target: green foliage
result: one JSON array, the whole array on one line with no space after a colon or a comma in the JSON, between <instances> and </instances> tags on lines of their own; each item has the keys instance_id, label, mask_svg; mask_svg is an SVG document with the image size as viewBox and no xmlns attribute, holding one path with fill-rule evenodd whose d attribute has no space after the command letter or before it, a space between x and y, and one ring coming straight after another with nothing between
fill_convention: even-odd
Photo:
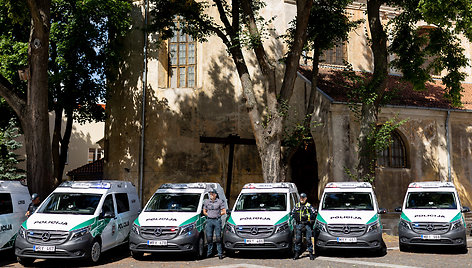
<instances>
[{"instance_id":1,"label":"green foliage","mask_svg":"<svg viewBox=\"0 0 472 268\"><path fill-rule=\"evenodd\" d=\"M375 179L375 175L373 175L369 174L361 177L352 172L349 168L345 167L344 166L344 170L345 172L351 180L357 181L360 182L368 182L373 185L374 185Z\"/></svg>"},{"instance_id":2,"label":"green foliage","mask_svg":"<svg viewBox=\"0 0 472 268\"><path fill-rule=\"evenodd\" d=\"M297 122L291 127L285 127L283 137L283 145L292 148L297 148L302 145L305 146L313 140L313 138L311 134L311 130L316 127L322 124L318 122L310 122L312 114L307 114L301 122ZM305 124L308 120L309 124Z\"/></svg>"},{"instance_id":3,"label":"green foliage","mask_svg":"<svg viewBox=\"0 0 472 268\"><path fill-rule=\"evenodd\" d=\"M131 9L130 3L125 0L52 0L50 46L51 60L49 64L50 84L50 108L54 110L58 107L71 114L74 112L74 118L81 123L89 121L103 121L105 116L103 108L96 103L104 102L106 81L110 72L108 68L113 68L118 60L117 47L117 40L127 32L131 21L128 15Z\"/></svg>"},{"instance_id":4,"label":"green foliage","mask_svg":"<svg viewBox=\"0 0 472 268\"><path fill-rule=\"evenodd\" d=\"M412 82L415 89L421 90L425 88L425 82L432 80L431 72L439 73L442 69L446 71L446 75L442 77L442 81L446 87L445 97L449 99L453 106L461 107L461 100L462 82L466 75L460 70L469 65L468 60L465 56L458 34L463 34L467 39L472 40L472 4L470 0L464 0L442 1L438 0L430 1L417 0L415 1L391 1L403 9L402 13L390 22L391 36L389 50L397 56L392 62L392 66L402 71L405 80ZM418 27L419 22L426 22L428 27Z\"/></svg>"},{"instance_id":5,"label":"green foliage","mask_svg":"<svg viewBox=\"0 0 472 268\"><path fill-rule=\"evenodd\" d=\"M18 155L13 152L23 146L15 139L19 136L18 129L14 120L10 120L9 125L5 128L0 128L0 180L16 180L25 179L26 175L24 171L17 168L17 164L21 161L24 161L18 159Z\"/></svg>"}]
</instances>

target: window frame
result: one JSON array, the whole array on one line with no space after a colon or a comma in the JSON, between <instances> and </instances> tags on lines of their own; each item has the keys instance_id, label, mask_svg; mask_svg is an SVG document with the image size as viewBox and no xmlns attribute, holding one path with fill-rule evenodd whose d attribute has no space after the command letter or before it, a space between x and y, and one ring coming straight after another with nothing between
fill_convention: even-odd
<instances>
[{"instance_id":1,"label":"window frame","mask_svg":"<svg viewBox=\"0 0 472 268\"><path fill-rule=\"evenodd\" d=\"M384 168L408 168L408 160L406 144L398 131L394 130L391 135L391 139L394 140L389 144L387 148L381 152L377 154L376 166ZM400 158L401 165L393 165L395 158ZM399 151L394 149L400 149L400 155L394 155L394 153ZM391 148L396 145L397 143L399 148ZM388 155L384 155L386 150ZM398 141L398 143L394 142ZM383 158L383 160L380 159Z\"/></svg>"},{"instance_id":2,"label":"window frame","mask_svg":"<svg viewBox=\"0 0 472 268\"><path fill-rule=\"evenodd\" d=\"M125 213L130 211L130 205L128 195L127 193L115 193L116 209L118 214ZM126 205L125 206L124 210L122 210L122 206L120 204ZM127 199L126 200L122 200L122 196L123 196Z\"/></svg>"},{"instance_id":3,"label":"window frame","mask_svg":"<svg viewBox=\"0 0 472 268\"><path fill-rule=\"evenodd\" d=\"M174 31L174 36L168 40L169 61L168 62L168 78L167 83L169 88L195 88L197 81L197 43L195 39L188 34L184 33L183 32L180 27L180 22L176 22L178 29ZM181 50L182 46L185 46L185 56L182 58L185 59L185 63L181 64ZM191 45L193 45L193 62L189 64L189 54ZM193 68L193 80L189 79L189 73ZM182 81L181 72L182 69L184 69L184 74L185 78ZM175 52L171 47L175 46ZM193 81L193 84L189 84L189 81ZM181 41L182 35L185 40ZM181 85L183 81L184 85ZM175 64L173 63L175 59Z\"/></svg>"}]
</instances>

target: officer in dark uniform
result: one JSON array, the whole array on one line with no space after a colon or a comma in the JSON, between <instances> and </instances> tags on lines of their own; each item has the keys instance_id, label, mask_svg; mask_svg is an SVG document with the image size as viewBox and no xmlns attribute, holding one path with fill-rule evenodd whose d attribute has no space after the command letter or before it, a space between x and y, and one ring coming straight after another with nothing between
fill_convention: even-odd
<instances>
[{"instance_id":1,"label":"officer in dark uniform","mask_svg":"<svg viewBox=\"0 0 472 268\"><path fill-rule=\"evenodd\" d=\"M313 247L312 243L313 229L313 225L315 221L316 212L312 205L307 202L307 197L305 193L300 193L300 201L295 206L292 211L292 216L296 222L295 231L296 229L296 234L295 251L294 260L298 259L301 254L302 236L304 231L306 233L307 247L310 256L310 260L314 260Z\"/></svg>"}]
</instances>

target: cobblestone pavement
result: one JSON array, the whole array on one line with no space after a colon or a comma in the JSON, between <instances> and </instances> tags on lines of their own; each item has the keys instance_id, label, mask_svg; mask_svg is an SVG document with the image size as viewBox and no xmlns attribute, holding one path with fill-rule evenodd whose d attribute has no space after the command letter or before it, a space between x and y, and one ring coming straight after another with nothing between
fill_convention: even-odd
<instances>
[{"instance_id":1,"label":"cobblestone pavement","mask_svg":"<svg viewBox=\"0 0 472 268\"><path fill-rule=\"evenodd\" d=\"M469 253L465 254L456 254L453 249L448 250L444 248L428 248L420 249L415 252L399 252L397 238L393 236L383 236L388 248L387 255L379 257L364 251L347 250L340 252L331 252L326 256L319 256L313 261L309 260L308 255L303 254L301 259L295 261L279 253L269 252L256 252L238 253L220 260L216 257L195 261L192 257L181 254L159 254L145 255L143 260L139 261L132 259L125 247L112 250L103 254L98 267L120 268L125 267L186 267L247 268L290 267L290 268L299 267L387 267L398 268L421 267L472 267L472 237L468 239ZM87 263L67 260L37 260L32 266L39 267L77 267L86 266ZM14 258L12 251L0 253L0 267L21 267Z\"/></svg>"}]
</instances>

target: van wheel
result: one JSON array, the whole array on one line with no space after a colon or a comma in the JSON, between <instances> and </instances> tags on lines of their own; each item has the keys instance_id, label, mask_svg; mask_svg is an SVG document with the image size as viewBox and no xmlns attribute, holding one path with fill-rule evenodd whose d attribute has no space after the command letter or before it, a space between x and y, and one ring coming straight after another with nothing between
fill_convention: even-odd
<instances>
[{"instance_id":1,"label":"van wheel","mask_svg":"<svg viewBox=\"0 0 472 268\"><path fill-rule=\"evenodd\" d=\"M195 255L196 259L203 259L203 258L205 255L205 246L204 239L203 235L201 235L198 240L198 242L197 246L195 250Z\"/></svg>"},{"instance_id":2,"label":"van wheel","mask_svg":"<svg viewBox=\"0 0 472 268\"><path fill-rule=\"evenodd\" d=\"M142 260L144 255L144 253L143 252L135 251L131 251L131 256L136 260Z\"/></svg>"},{"instance_id":3,"label":"van wheel","mask_svg":"<svg viewBox=\"0 0 472 268\"><path fill-rule=\"evenodd\" d=\"M467 244L464 245L460 246L459 245L457 252L460 254L467 254L468 252Z\"/></svg>"},{"instance_id":4,"label":"van wheel","mask_svg":"<svg viewBox=\"0 0 472 268\"><path fill-rule=\"evenodd\" d=\"M92 244L92 246L90 250L90 255L89 259L92 264L96 264L99 261L101 253L101 246L100 242L96 239L95 239Z\"/></svg>"},{"instance_id":5,"label":"van wheel","mask_svg":"<svg viewBox=\"0 0 472 268\"><path fill-rule=\"evenodd\" d=\"M28 267L32 265L35 260L34 258L22 257L17 257L17 261L22 265L26 267Z\"/></svg>"},{"instance_id":6,"label":"van wheel","mask_svg":"<svg viewBox=\"0 0 472 268\"><path fill-rule=\"evenodd\" d=\"M384 241L381 241L381 247L378 249L377 254L380 257L385 256L387 253L387 247Z\"/></svg>"}]
</instances>

